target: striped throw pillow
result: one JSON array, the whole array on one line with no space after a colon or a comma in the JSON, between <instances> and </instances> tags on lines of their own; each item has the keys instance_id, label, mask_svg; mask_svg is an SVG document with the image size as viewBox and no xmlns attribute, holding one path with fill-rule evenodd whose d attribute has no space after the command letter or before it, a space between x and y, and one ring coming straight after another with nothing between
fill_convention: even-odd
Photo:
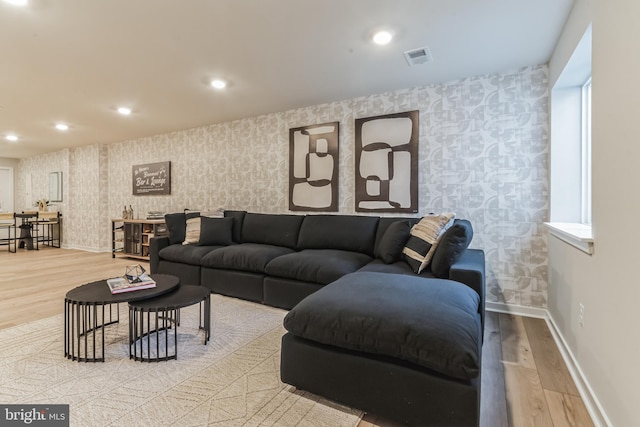
<instances>
[{"instance_id":1,"label":"striped throw pillow","mask_svg":"<svg viewBox=\"0 0 640 427\"><path fill-rule=\"evenodd\" d=\"M444 213L439 215L431 214L425 216L416 224L412 227L410 236L403 250L403 253L406 261L415 273L420 274L429 264L437 246L439 239L449 227L453 224L455 217L455 213Z\"/></svg>"},{"instance_id":2,"label":"striped throw pillow","mask_svg":"<svg viewBox=\"0 0 640 427\"><path fill-rule=\"evenodd\" d=\"M199 215L198 217L190 218L186 220L186 228L185 239L182 245L194 244L198 245L200 237L201 222L201 218Z\"/></svg>"}]
</instances>

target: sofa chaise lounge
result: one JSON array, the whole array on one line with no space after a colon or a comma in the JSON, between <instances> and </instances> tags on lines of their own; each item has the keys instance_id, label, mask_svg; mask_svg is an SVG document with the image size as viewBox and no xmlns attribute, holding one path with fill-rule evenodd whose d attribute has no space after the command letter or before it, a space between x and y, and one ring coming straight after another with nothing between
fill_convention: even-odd
<instances>
[{"instance_id":1,"label":"sofa chaise lounge","mask_svg":"<svg viewBox=\"0 0 640 427\"><path fill-rule=\"evenodd\" d=\"M413 227L420 219L346 215L302 215L249 213L244 211L224 211L224 218L200 218L200 238L196 244L184 244L187 215L183 213L166 215L170 236L151 239L150 245L151 273L173 274L181 278L181 283L205 286L213 292L291 310L285 318L286 333L282 340L281 377L284 382L351 406L412 425L477 425L479 418L481 355L485 300L484 252L467 248L473 234L468 220L456 220L440 239L428 269L417 275L401 253Z\"/></svg>"}]
</instances>

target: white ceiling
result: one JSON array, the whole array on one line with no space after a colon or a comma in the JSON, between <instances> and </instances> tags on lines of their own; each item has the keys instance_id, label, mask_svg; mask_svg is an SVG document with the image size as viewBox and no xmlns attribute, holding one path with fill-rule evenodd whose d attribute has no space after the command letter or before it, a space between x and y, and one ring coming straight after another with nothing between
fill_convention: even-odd
<instances>
[{"instance_id":1,"label":"white ceiling","mask_svg":"<svg viewBox=\"0 0 640 427\"><path fill-rule=\"evenodd\" d=\"M574 0L30 0L27 7L19 8L0 1L0 157L20 158L75 146L114 142L393 90L443 82L488 73L503 72L548 61ZM408 67L402 51L428 46L435 61L424 65ZM391 44L381 47L370 43L372 31L386 27L396 34ZM224 92L211 88L207 82L216 76L230 81ZM114 111L123 104L132 107L133 113L125 118ZM53 127L60 120L71 127L64 134ZM10 132L21 138L16 144L3 139Z\"/></svg>"}]
</instances>

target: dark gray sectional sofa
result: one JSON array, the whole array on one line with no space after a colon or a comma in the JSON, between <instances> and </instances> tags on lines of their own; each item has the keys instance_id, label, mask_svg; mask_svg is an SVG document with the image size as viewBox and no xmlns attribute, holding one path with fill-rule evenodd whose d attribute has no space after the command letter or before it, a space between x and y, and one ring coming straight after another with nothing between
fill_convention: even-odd
<instances>
[{"instance_id":1,"label":"dark gray sectional sofa","mask_svg":"<svg viewBox=\"0 0 640 427\"><path fill-rule=\"evenodd\" d=\"M224 211L225 219L208 220L202 217L201 239L199 245L183 245L186 214L170 214L166 218L170 236L152 239L150 247L151 272L177 275L183 284L203 285L214 292L291 310L284 320L287 333L283 338L281 375L284 382L354 407L412 425L477 425L479 417L481 355L485 300L484 253L467 247L472 237L471 225L466 220L457 220L441 239L428 270L416 275L400 254L411 228L420 219L346 215L300 215L248 213L244 211Z\"/></svg>"}]
</instances>

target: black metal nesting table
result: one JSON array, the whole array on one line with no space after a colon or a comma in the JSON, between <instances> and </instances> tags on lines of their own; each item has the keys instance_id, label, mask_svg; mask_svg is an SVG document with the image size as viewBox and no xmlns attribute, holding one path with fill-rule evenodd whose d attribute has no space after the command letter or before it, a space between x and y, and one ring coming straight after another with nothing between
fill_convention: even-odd
<instances>
[{"instance_id":1,"label":"black metal nesting table","mask_svg":"<svg viewBox=\"0 0 640 427\"><path fill-rule=\"evenodd\" d=\"M129 302L129 340L130 359L149 362L177 359L177 353L178 337L177 330L180 323L180 309L199 303L199 329L204 330L204 346L210 339L210 317L211 313L210 302L210 291L206 288L199 286L182 285L172 292L156 298ZM169 352L170 347L169 343L170 331L173 326L173 354ZM155 338L155 344L152 346L152 338Z\"/></svg>"},{"instance_id":2,"label":"black metal nesting table","mask_svg":"<svg viewBox=\"0 0 640 427\"><path fill-rule=\"evenodd\" d=\"M155 274L151 276L156 282L156 287L154 288L116 294L111 294L105 279L80 286L71 290L66 294L64 312L64 340L65 356L75 361L94 362L104 362L105 341L104 336L104 327L119 322L118 304L125 302L134 302L156 297L166 294L178 288L180 283L178 278L174 276L161 274ZM96 344L101 345L101 351L96 352ZM112 308L112 304L115 304L115 317Z\"/></svg>"}]
</instances>

